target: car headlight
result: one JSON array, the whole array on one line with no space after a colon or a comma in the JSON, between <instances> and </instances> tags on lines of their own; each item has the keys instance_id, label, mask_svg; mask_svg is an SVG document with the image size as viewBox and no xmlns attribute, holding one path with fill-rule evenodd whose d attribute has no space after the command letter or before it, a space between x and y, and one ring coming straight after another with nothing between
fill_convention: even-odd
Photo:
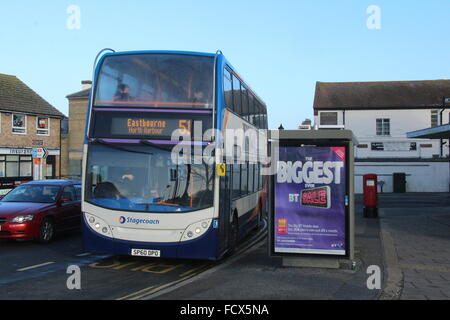
<instances>
[{"instance_id":1,"label":"car headlight","mask_svg":"<svg viewBox=\"0 0 450 320\"><path fill-rule=\"evenodd\" d=\"M23 223L25 222L32 221L34 217L34 215L26 215L22 216L18 216L14 218L9 222L13 223Z\"/></svg>"}]
</instances>

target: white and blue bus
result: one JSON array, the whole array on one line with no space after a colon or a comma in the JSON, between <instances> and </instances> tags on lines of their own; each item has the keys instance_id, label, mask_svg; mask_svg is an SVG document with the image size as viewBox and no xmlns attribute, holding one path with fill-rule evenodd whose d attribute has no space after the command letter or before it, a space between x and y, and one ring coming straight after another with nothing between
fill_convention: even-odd
<instances>
[{"instance_id":1,"label":"white and blue bus","mask_svg":"<svg viewBox=\"0 0 450 320\"><path fill-rule=\"evenodd\" d=\"M220 52L215 54L169 51L137 51L133 52L110 52L103 54L96 65L88 112L83 163L83 241L86 250L121 255L217 260L233 250L238 242L259 225L266 208L267 182L260 169L266 156L266 140L267 118L266 105L248 86ZM224 157L226 139L232 139L230 156ZM186 161L188 153L202 156L203 161ZM256 132L256 141L249 138L248 131ZM244 132L244 138L240 135L231 138L232 132ZM180 156L185 161L173 161ZM206 153L211 161L204 159Z\"/></svg>"}]
</instances>

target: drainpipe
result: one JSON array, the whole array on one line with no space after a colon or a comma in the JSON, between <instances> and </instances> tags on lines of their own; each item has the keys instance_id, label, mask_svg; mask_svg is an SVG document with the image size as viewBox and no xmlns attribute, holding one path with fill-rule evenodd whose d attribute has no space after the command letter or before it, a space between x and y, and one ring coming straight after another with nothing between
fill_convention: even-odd
<instances>
[{"instance_id":1,"label":"drainpipe","mask_svg":"<svg viewBox=\"0 0 450 320\"><path fill-rule=\"evenodd\" d=\"M440 126L444 125L443 124L443 113L446 108L446 96L442 97L442 109L439 114L440 121ZM442 159L443 155L443 147L445 143L444 142L442 138L440 140L440 156Z\"/></svg>"}]
</instances>

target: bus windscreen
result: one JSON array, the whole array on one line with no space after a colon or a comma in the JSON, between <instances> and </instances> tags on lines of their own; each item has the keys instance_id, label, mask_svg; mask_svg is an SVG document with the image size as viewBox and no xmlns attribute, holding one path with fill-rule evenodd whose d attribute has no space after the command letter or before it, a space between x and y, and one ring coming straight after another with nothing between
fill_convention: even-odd
<instances>
[{"instance_id":1,"label":"bus windscreen","mask_svg":"<svg viewBox=\"0 0 450 320\"><path fill-rule=\"evenodd\" d=\"M95 97L95 105L99 107L105 106L118 108L127 106L187 108L212 109L213 89L214 61L213 57L191 55L173 54L163 54L149 53L147 54L130 54L110 56L106 57L100 68Z\"/></svg>"}]
</instances>

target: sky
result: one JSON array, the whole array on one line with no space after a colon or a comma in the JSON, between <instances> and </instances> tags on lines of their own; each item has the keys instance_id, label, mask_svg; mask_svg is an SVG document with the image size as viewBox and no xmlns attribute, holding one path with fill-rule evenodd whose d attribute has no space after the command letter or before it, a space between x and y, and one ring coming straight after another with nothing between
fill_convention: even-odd
<instances>
[{"instance_id":1,"label":"sky","mask_svg":"<svg viewBox=\"0 0 450 320\"><path fill-rule=\"evenodd\" d=\"M68 114L68 102L65 95L81 90L81 80L91 80L95 56L102 49L108 47L118 51L141 50L177 50L215 52L220 49L255 92L265 101L268 107L269 128L275 129L281 124L287 129L294 129L306 118L313 118L313 103L316 82L383 81L450 79L450 0L411 1L399 0L231 0L224 1L188 0L129 0L125 1L105 0L61 0L29 1L0 1L0 73L15 75L63 113Z\"/></svg>"}]
</instances>

